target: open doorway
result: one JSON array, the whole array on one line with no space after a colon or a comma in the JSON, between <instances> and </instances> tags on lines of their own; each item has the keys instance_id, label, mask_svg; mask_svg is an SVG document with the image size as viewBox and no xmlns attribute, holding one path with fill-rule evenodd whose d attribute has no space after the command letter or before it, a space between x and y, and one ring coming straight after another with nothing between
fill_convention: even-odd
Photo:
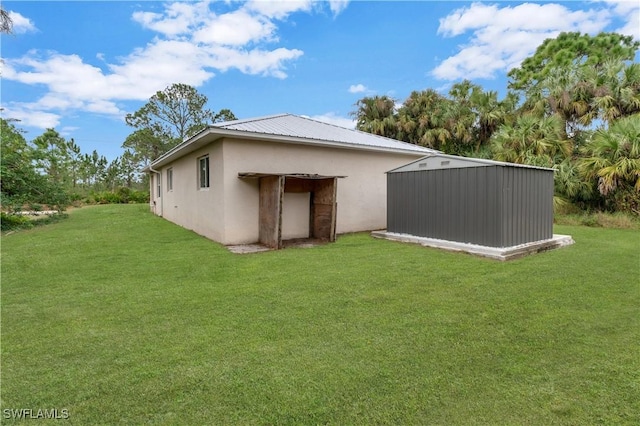
<instances>
[{"instance_id":1,"label":"open doorway","mask_svg":"<svg viewBox=\"0 0 640 426\"><path fill-rule=\"evenodd\" d=\"M298 234L304 235L308 238L332 242L336 239L337 185L338 179L344 176L324 176L312 174L276 174L254 173L240 173L239 178L259 180L259 242L271 248L278 249L283 248L283 240ZM303 232L300 223L300 211L308 218L308 232ZM308 200L308 210L302 206L303 200ZM284 226L283 220L295 221ZM287 203L285 207L285 194L287 194Z\"/></svg>"}]
</instances>

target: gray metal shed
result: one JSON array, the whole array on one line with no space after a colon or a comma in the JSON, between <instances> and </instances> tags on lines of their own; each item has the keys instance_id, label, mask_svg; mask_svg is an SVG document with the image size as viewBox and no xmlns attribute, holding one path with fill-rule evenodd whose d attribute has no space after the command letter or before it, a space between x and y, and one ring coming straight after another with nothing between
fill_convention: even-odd
<instances>
[{"instance_id":1,"label":"gray metal shed","mask_svg":"<svg viewBox=\"0 0 640 426\"><path fill-rule=\"evenodd\" d=\"M495 247L509 247L553 238L553 211L554 173L553 169L448 155L432 154L387 173L387 232Z\"/></svg>"}]
</instances>

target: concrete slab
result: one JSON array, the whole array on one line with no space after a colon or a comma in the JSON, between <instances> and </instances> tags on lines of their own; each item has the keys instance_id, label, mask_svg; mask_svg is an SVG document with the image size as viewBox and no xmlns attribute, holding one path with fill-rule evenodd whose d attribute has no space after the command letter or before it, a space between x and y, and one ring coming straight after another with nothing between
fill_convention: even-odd
<instances>
[{"instance_id":1,"label":"concrete slab","mask_svg":"<svg viewBox=\"0 0 640 426\"><path fill-rule=\"evenodd\" d=\"M262 252L271 250L270 248L260 244L246 244L244 245L235 245L227 246L227 249L233 253L238 254L244 254Z\"/></svg>"},{"instance_id":2,"label":"concrete slab","mask_svg":"<svg viewBox=\"0 0 640 426\"><path fill-rule=\"evenodd\" d=\"M229 251L236 254L243 254L263 252L274 250L264 245L255 243L257 244L234 245L226 246ZM310 248L327 243L327 241L318 239L310 239L301 239L283 240L283 249L290 248Z\"/></svg>"},{"instance_id":3,"label":"concrete slab","mask_svg":"<svg viewBox=\"0 0 640 426\"><path fill-rule=\"evenodd\" d=\"M383 230L381 231L373 231L371 235L374 237L397 241L417 244L452 251L457 251L504 261L519 258L528 255L574 244L572 237L567 235L554 234L551 239L533 242L510 247L499 248L452 241L421 237L408 234L393 233Z\"/></svg>"}]
</instances>

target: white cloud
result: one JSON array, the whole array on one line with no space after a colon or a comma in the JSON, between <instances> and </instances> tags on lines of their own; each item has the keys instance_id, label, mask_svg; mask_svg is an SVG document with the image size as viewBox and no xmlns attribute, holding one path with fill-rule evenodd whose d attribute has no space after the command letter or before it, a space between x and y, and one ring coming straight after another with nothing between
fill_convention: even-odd
<instances>
[{"instance_id":1,"label":"white cloud","mask_svg":"<svg viewBox=\"0 0 640 426\"><path fill-rule=\"evenodd\" d=\"M362 93L367 91L367 87L362 84L359 84L355 85L351 85L348 90L351 93Z\"/></svg>"},{"instance_id":2,"label":"white cloud","mask_svg":"<svg viewBox=\"0 0 640 426\"><path fill-rule=\"evenodd\" d=\"M215 14L209 10L209 0L196 3L186 2L178 2L167 5L163 13L148 12L140 11L133 13L132 18L134 21L140 23L143 27L159 33L167 37L174 37L182 34L186 34L197 27L204 22L208 22Z\"/></svg>"},{"instance_id":3,"label":"white cloud","mask_svg":"<svg viewBox=\"0 0 640 426\"><path fill-rule=\"evenodd\" d=\"M214 75L206 63L210 59L205 50L188 41L170 40L156 40L143 48L139 48L126 57L121 58L121 64L115 64L109 65L110 74L105 76L105 82L109 85L112 99L130 99L143 100L148 98L157 91L173 83L180 82L198 87Z\"/></svg>"},{"instance_id":4,"label":"white cloud","mask_svg":"<svg viewBox=\"0 0 640 426\"><path fill-rule=\"evenodd\" d=\"M334 17L335 17L341 13L342 11L346 9L349 3L349 0L329 0L329 4L331 12L332 12Z\"/></svg>"},{"instance_id":5,"label":"white cloud","mask_svg":"<svg viewBox=\"0 0 640 426\"><path fill-rule=\"evenodd\" d=\"M604 0L604 2L610 6L615 14L623 21L622 26L613 31L626 35L633 36L635 40L640 40L640 3L636 0Z\"/></svg>"},{"instance_id":6,"label":"white cloud","mask_svg":"<svg viewBox=\"0 0 640 426\"><path fill-rule=\"evenodd\" d=\"M22 34L32 32L38 31L33 23L30 19L23 16L19 13L11 11L8 12L13 25L13 32L16 34Z\"/></svg>"},{"instance_id":7,"label":"white cloud","mask_svg":"<svg viewBox=\"0 0 640 426\"><path fill-rule=\"evenodd\" d=\"M219 46L209 49L208 65L220 70L225 71L231 68L235 68L246 74L257 75L271 76L282 79L286 78L287 76L283 65L285 61L293 60L303 55L302 51L295 49L280 48L273 50L265 50L255 49L248 51L229 48L222 46Z\"/></svg>"},{"instance_id":8,"label":"white cloud","mask_svg":"<svg viewBox=\"0 0 640 426\"><path fill-rule=\"evenodd\" d=\"M233 12L221 15L202 25L198 31L196 31L193 37L194 41L207 44L216 44L236 46L240 46L245 45L251 42L270 41L276 41L275 33L277 28L274 23L264 17L251 15L247 12L243 10L239 10Z\"/></svg>"},{"instance_id":9,"label":"white cloud","mask_svg":"<svg viewBox=\"0 0 640 426\"><path fill-rule=\"evenodd\" d=\"M144 28L155 32L156 36L145 45L134 49L129 54L109 63L102 53L95 54L103 66L99 67L89 64L76 54L64 54L53 51L42 52L31 51L19 58L3 58L1 78L29 85L45 85L47 90L41 98L31 103L5 105L6 109L13 108L24 122L50 127L57 125L61 116L70 111L86 111L119 116L125 115L117 103L129 100L142 101L173 83L179 82L198 87L213 77L216 73L234 69L246 74L273 77L281 79L287 78L287 66L305 53L300 49L274 46L278 41L278 23L296 12L314 13L318 7L329 7L334 14L344 9L345 3L337 10L333 4L314 3L310 0L275 2L256 1L244 3L227 3L224 7L234 9L217 15L212 9L212 1L206 0L199 2L177 2L166 4L161 12L139 11L132 14L132 20ZM18 14L13 14L15 28L35 29L30 20ZM26 117L31 110L31 118Z\"/></svg>"},{"instance_id":10,"label":"white cloud","mask_svg":"<svg viewBox=\"0 0 640 426\"><path fill-rule=\"evenodd\" d=\"M596 33L605 29L611 23L612 13L610 9L594 9L573 11L562 5L550 3L546 4L526 3L515 6L488 5L474 2L471 6L459 8L441 20L438 33L446 37L453 37L471 32L470 42L460 47L458 53L442 61L431 73L440 80L455 80L463 78L494 78L498 72L505 72L519 65L523 59L531 55L545 39L555 37L562 31L575 31L585 33Z\"/></svg>"},{"instance_id":11,"label":"white cloud","mask_svg":"<svg viewBox=\"0 0 640 426\"><path fill-rule=\"evenodd\" d=\"M355 129L356 121L352 119L339 116L332 112L319 115L310 116L312 119L345 128L351 129Z\"/></svg>"},{"instance_id":12,"label":"white cloud","mask_svg":"<svg viewBox=\"0 0 640 426\"><path fill-rule=\"evenodd\" d=\"M272 18L280 20L284 19L289 15L295 12L311 12L313 3L311 0L299 0L277 1L253 0L245 4L246 10L254 11L263 16L270 19Z\"/></svg>"},{"instance_id":13,"label":"white cloud","mask_svg":"<svg viewBox=\"0 0 640 426\"><path fill-rule=\"evenodd\" d=\"M20 127L32 127L44 129L49 128L54 128L59 125L61 116L58 114L40 110L36 105L25 103L15 104L3 105L2 117L6 119L19 120Z\"/></svg>"}]
</instances>

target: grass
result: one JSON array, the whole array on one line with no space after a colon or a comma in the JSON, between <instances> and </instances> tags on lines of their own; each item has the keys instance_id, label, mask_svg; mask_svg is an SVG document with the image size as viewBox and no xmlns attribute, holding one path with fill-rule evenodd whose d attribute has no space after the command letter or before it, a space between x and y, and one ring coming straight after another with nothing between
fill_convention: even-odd
<instances>
[{"instance_id":1,"label":"grass","mask_svg":"<svg viewBox=\"0 0 640 426\"><path fill-rule=\"evenodd\" d=\"M637 231L557 225L555 232L574 236L575 245L506 263L372 238L366 234L342 235L334 245L236 256L220 246L146 212L146 205L110 205L75 209L66 221L2 237L2 422L13 423L5 409L67 409L72 424L434 424L461 425L640 424L640 240Z\"/></svg>"},{"instance_id":2,"label":"grass","mask_svg":"<svg viewBox=\"0 0 640 426\"><path fill-rule=\"evenodd\" d=\"M561 225L572 225L576 226L581 225L585 226L611 228L624 229L631 229L640 230L640 216L622 212L610 213L596 212L592 213L582 212L575 213L555 214L554 223Z\"/></svg>"}]
</instances>

